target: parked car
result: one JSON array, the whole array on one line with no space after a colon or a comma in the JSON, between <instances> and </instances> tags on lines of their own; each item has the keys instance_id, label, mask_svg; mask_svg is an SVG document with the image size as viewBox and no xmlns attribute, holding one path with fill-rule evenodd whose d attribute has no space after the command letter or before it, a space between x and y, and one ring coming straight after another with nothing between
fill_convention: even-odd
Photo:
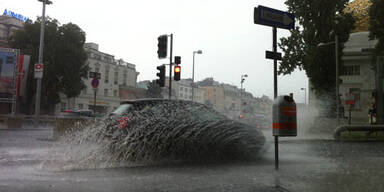
<instances>
[{"instance_id":1,"label":"parked car","mask_svg":"<svg viewBox=\"0 0 384 192\"><path fill-rule=\"evenodd\" d=\"M65 110L60 113L60 116L65 117L94 117L93 111L89 110Z\"/></svg>"}]
</instances>

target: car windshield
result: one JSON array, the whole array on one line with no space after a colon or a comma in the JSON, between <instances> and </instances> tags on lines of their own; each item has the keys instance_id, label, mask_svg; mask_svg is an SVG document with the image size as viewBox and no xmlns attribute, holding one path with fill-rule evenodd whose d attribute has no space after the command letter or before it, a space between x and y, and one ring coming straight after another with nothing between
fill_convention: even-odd
<instances>
[{"instance_id":1,"label":"car windshield","mask_svg":"<svg viewBox=\"0 0 384 192\"><path fill-rule=\"evenodd\" d=\"M121 105L116 109L113 111L112 110L112 114L119 115L120 115L127 112L132 106L131 104L123 104Z\"/></svg>"}]
</instances>

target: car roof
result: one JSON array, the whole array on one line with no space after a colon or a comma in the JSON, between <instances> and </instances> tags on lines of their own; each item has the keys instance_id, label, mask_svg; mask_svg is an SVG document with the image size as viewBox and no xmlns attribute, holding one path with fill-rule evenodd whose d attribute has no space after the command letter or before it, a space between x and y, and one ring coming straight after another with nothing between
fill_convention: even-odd
<instances>
[{"instance_id":1,"label":"car roof","mask_svg":"<svg viewBox=\"0 0 384 192\"><path fill-rule=\"evenodd\" d=\"M168 101L168 99L160 99L152 98L150 99L144 99L128 100L122 101L121 104L141 104L150 103L159 102Z\"/></svg>"},{"instance_id":2,"label":"car roof","mask_svg":"<svg viewBox=\"0 0 384 192\"><path fill-rule=\"evenodd\" d=\"M128 100L122 101L121 104L125 104L140 105L145 105L161 103L178 103L193 104L195 105L206 106L203 104L191 101L183 100L173 100L158 98L147 98L149 99L144 99Z\"/></svg>"}]
</instances>

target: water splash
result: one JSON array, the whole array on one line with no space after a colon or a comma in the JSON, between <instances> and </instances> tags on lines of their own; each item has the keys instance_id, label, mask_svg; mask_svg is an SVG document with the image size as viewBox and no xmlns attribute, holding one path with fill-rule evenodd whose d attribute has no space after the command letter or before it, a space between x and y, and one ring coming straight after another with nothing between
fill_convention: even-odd
<instances>
[{"instance_id":1,"label":"water splash","mask_svg":"<svg viewBox=\"0 0 384 192\"><path fill-rule=\"evenodd\" d=\"M102 163L105 167L128 162L132 163L178 161L199 162L216 161L251 160L257 159L260 154L260 150L264 144L265 139L262 133L255 128L229 119L214 110L203 105L190 102L166 102L159 104L129 111L120 117L110 117L96 123L89 125L82 125L81 129L74 129L66 135L63 143L68 146L72 146L70 150L66 152L66 156L72 161L75 161L77 165L86 164L88 168L92 162Z\"/></svg>"}]
</instances>

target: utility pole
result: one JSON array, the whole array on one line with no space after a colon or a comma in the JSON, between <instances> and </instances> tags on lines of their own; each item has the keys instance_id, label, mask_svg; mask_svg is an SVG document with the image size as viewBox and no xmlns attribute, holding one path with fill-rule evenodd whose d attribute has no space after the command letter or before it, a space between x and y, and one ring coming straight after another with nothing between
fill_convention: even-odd
<instances>
[{"instance_id":1,"label":"utility pole","mask_svg":"<svg viewBox=\"0 0 384 192\"><path fill-rule=\"evenodd\" d=\"M39 55L38 62L39 64L43 64L43 57L44 41L45 23L45 10L46 4L52 4L52 2L48 0L38 0L43 3L42 16L41 28L40 33ZM38 127L39 126L40 110L41 89L41 83L42 77L38 78L37 79L36 100L35 105L35 112L34 127Z\"/></svg>"}]
</instances>

